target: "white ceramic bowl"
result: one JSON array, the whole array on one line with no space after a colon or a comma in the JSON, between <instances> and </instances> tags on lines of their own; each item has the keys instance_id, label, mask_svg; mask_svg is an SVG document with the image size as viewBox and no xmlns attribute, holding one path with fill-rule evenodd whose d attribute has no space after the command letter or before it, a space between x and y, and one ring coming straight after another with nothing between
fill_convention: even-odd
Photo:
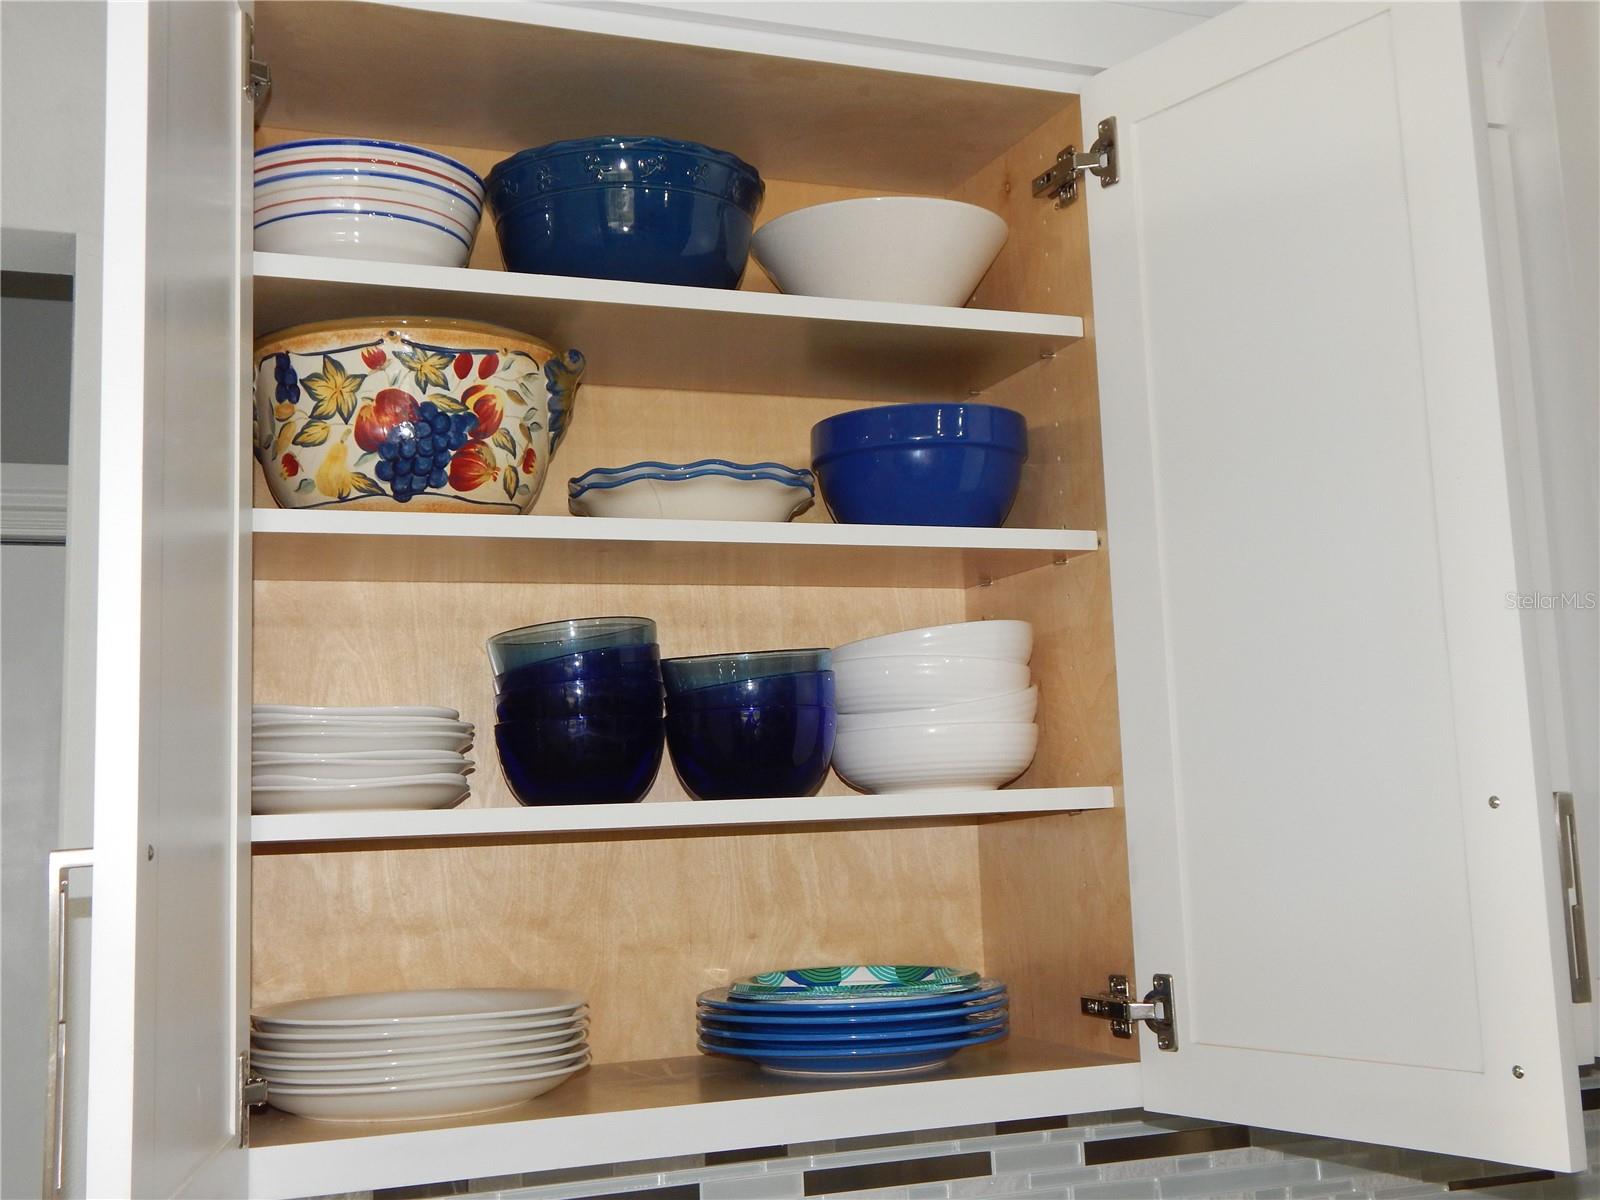
<instances>
[{"instance_id":1,"label":"white ceramic bowl","mask_svg":"<svg viewBox=\"0 0 1600 1200\"><path fill-rule=\"evenodd\" d=\"M587 1065L585 1057L568 1066L517 1075L499 1075L461 1080L432 1080L409 1083L327 1088L281 1085L269 1087L269 1103L282 1110L312 1119L332 1121L367 1121L423 1119L464 1115L514 1106L546 1093Z\"/></svg>"},{"instance_id":2,"label":"white ceramic bowl","mask_svg":"<svg viewBox=\"0 0 1600 1200\"><path fill-rule=\"evenodd\" d=\"M790 520L813 504L815 487L808 472L786 477L762 471L670 470L656 472L634 471L624 476L587 476L569 481L569 509L579 516L782 522Z\"/></svg>"},{"instance_id":3,"label":"white ceramic bowl","mask_svg":"<svg viewBox=\"0 0 1600 1200\"><path fill-rule=\"evenodd\" d=\"M1021 663L1029 662L1033 643L1033 629L1030 622L1018 620L984 620L913 629L855 641L833 649L834 663L864 658L910 655L942 655L998 659Z\"/></svg>"},{"instance_id":4,"label":"white ceramic bowl","mask_svg":"<svg viewBox=\"0 0 1600 1200\"><path fill-rule=\"evenodd\" d=\"M588 1008L582 1006L571 1013L512 1021L458 1022L439 1028L428 1026L366 1027L354 1029L336 1027L292 1030L252 1030L251 1048L281 1051L335 1051L358 1055L371 1055L389 1050L418 1051L428 1048L448 1048L465 1042L501 1038L524 1038L537 1031L564 1029L575 1026L587 1018Z\"/></svg>"},{"instance_id":5,"label":"white ceramic bowl","mask_svg":"<svg viewBox=\"0 0 1600 1200\"><path fill-rule=\"evenodd\" d=\"M563 1046L546 1053L534 1053L480 1060L458 1059L431 1065L386 1064L375 1067L333 1068L284 1068L253 1058L252 1063L269 1082L289 1085L340 1088L365 1085L416 1082L446 1078L462 1079L475 1076L531 1072L567 1065L589 1053L583 1037L573 1037Z\"/></svg>"},{"instance_id":6,"label":"white ceramic bowl","mask_svg":"<svg viewBox=\"0 0 1600 1200\"><path fill-rule=\"evenodd\" d=\"M1025 690L963 703L936 707L838 715L836 719L836 731L862 731L920 725L943 725L985 723L1033 723L1037 712L1038 692L1035 686Z\"/></svg>"},{"instance_id":7,"label":"white ceramic bowl","mask_svg":"<svg viewBox=\"0 0 1600 1200\"><path fill-rule=\"evenodd\" d=\"M347 753L390 750L462 753L471 747L473 739L470 733L412 731L380 732L365 730L316 729L259 731L252 732L252 754L255 759L268 752L287 752L318 756L333 753Z\"/></svg>"},{"instance_id":8,"label":"white ceramic bowl","mask_svg":"<svg viewBox=\"0 0 1600 1200\"><path fill-rule=\"evenodd\" d=\"M949 656L897 656L834 662L837 713L842 714L871 713L964 703L1020 691L1030 687L1031 677L1028 665L1003 660Z\"/></svg>"},{"instance_id":9,"label":"white ceramic bowl","mask_svg":"<svg viewBox=\"0 0 1600 1200\"><path fill-rule=\"evenodd\" d=\"M306 139L262 148L254 152L253 181L272 180L291 174L304 178L315 178L325 172L334 173L354 171L372 174L395 174L407 178L432 181L459 189L482 202L484 194L484 182L465 164L436 152L401 143L354 139Z\"/></svg>"},{"instance_id":10,"label":"white ceramic bowl","mask_svg":"<svg viewBox=\"0 0 1600 1200\"><path fill-rule=\"evenodd\" d=\"M470 787L463 774L450 773L365 780L321 781L270 775L252 779L251 804L253 813L263 815L316 812L433 810L455 807L469 795Z\"/></svg>"},{"instance_id":11,"label":"white ceramic bowl","mask_svg":"<svg viewBox=\"0 0 1600 1200\"><path fill-rule=\"evenodd\" d=\"M1004 220L989 210L956 201L916 197L873 197L820 204L777 217L754 232L751 252L784 293L953 307L965 304L1005 242L1009 230Z\"/></svg>"},{"instance_id":12,"label":"white ceramic bowl","mask_svg":"<svg viewBox=\"0 0 1600 1200\"><path fill-rule=\"evenodd\" d=\"M1037 748L1038 726L1030 723L969 724L912 726L837 733L832 764L840 776L855 787L875 794L921 790L996 789L1020 775L1030 764Z\"/></svg>"},{"instance_id":13,"label":"white ceramic bowl","mask_svg":"<svg viewBox=\"0 0 1600 1200\"><path fill-rule=\"evenodd\" d=\"M352 1068L381 1066L386 1063L429 1064L442 1060L494 1055L521 1056L566 1043L588 1030L588 1019L580 1018L565 1024L503 1036L471 1037L443 1044L414 1047L408 1039L386 1039L372 1043L374 1050L365 1043L358 1050L271 1050L255 1044L251 1051L252 1058L284 1067L310 1067L317 1064L333 1064Z\"/></svg>"},{"instance_id":14,"label":"white ceramic bowl","mask_svg":"<svg viewBox=\"0 0 1600 1200\"><path fill-rule=\"evenodd\" d=\"M461 718L457 709L438 706L322 706L253 704L251 716L296 716L328 719L334 718L389 719L407 720L411 718L424 717L457 721Z\"/></svg>"},{"instance_id":15,"label":"white ceramic bowl","mask_svg":"<svg viewBox=\"0 0 1600 1200\"><path fill-rule=\"evenodd\" d=\"M464 267L470 257L471 242L452 229L386 211L345 211L331 204L320 211L294 213L255 219L254 247L257 251L446 267Z\"/></svg>"},{"instance_id":16,"label":"white ceramic bowl","mask_svg":"<svg viewBox=\"0 0 1600 1200\"><path fill-rule=\"evenodd\" d=\"M252 783L265 782L266 777L322 782L379 780L451 773L463 776L474 770L475 762L457 752L380 752L382 756L369 758L352 756L295 754L282 752L259 752L252 757Z\"/></svg>"}]
</instances>

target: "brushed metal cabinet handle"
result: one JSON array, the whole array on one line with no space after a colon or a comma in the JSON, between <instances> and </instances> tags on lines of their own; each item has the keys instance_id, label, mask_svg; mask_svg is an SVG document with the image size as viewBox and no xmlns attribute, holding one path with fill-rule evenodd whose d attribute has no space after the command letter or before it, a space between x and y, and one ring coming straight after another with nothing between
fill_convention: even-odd
<instances>
[{"instance_id":1,"label":"brushed metal cabinet handle","mask_svg":"<svg viewBox=\"0 0 1600 1200\"><path fill-rule=\"evenodd\" d=\"M48 907L50 968L49 973L49 1005L52 1023L48 1057L45 1110L47 1125L42 1195L47 1200L58 1200L62 1193L64 1169L65 1078L68 1048L68 1003L66 991L67 961L67 919L68 873L75 869L93 867L93 850L86 848L54 850L49 855L49 890Z\"/></svg>"}]
</instances>

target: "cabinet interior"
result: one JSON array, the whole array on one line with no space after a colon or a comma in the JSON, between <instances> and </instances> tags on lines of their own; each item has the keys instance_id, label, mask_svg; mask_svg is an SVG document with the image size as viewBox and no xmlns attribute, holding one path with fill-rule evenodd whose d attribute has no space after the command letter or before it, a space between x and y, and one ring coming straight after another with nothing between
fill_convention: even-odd
<instances>
[{"instance_id":1,"label":"cabinet interior","mask_svg":"<svg viewBox=\"0 0 1600 1200\"><path fill-rule=\"evenodd\" d=\"M695 1052L693 996L755 970L810 961L932 961L974 966L1011 984L1014 1038L1125 1060L1137 1047L1078 1014L1077 997L1133 966L1123 814L1116 809L1002 818L958 817L847 825L540 835L501 839L258 847L253 858L252 1006L311 995L402 987L565 985L589 996L595 1064L629 1064L602 1103L617 1107L642 1061L685 1058L711 1076L730 1068ZM313 134L395 138L444 150L480 172L524 145L600 131L667 133L729 148L761 167L768 189L757 223L823 200L910 190L974 202L1002 214L1011 236L971 302L974 307L1091 316L1086 211L1033 200L1028 182L1068 142L1083 145L1077 97L407 10L275 0L257 5L257 55L272 62L276 83L257 145ZM859 569L751 587L707 573L708 582L504 581L489 572L420 572L421 583L373 570L370 578L260 578L253 585L253 697L260 703L453 705L478 726L471 806L515 804L494 760L492 682L483 639L499 629L570 615L637 613L658 621L663 655L833 644L904 628L987 617L1032 620L1042 742L1021 787L1121 784L1107 558L1104 551L962 586L903 587ZM564 515L567 478L595 465L707 457L808 463L810 425L859 400L608 386L596 361L534 512ZM1093 338L1085 337L976 396L1028 414L1031 453L1009 527L1105 530ZM518 1111L523 1120L579 1103L595 1089L562 1088ZM486 213L470 266L502 270L492 221ZM397 64L368 88L340 72L358 59ZM967 1071L1032 1069L1021 1059L971 1052ZM646 803L686 798L667 760ZM273 1113L276 1139L333 1135ZM774 290L753 260L742 287ZM522 554L556 554L553 544L529 539ZM255 506L273 507L255 467ZM801 521L828 521L820 502ZM831 774L824 793L851 792ZM766 1078L750 1094L788 1086ZM927 399L967 399L955 388Z\"/></svg>"}]
</instances>

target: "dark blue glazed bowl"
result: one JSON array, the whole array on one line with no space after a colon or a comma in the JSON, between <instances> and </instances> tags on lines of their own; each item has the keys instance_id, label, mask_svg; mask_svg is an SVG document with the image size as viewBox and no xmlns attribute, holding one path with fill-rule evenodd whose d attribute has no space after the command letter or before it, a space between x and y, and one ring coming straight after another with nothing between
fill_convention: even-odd
<instances>
[{"instance_id":1,"label":"dark blue glazed bowl","mask_svg":"<svg viewBox=\"0 0 1600 1200\"><path fill-rule=\"evenodd\" d=\"M702 800L812 795L826 778L834 743L835 715L832 705L797 705L791 706L697 709L670 712L666 722L667 741L678 776L690 794Z\"/></svg>"},{"instance_id":2,"label":"dark blue glazed bowl","mask_svg":"<svg viewBox=\"0 0 1600 1200\"><path fill-rule=\"evenodd\" d=\"M812 428L813 465L826 505L835 520L842 523L993 527L1002 525L1016 497L1027 452L1026 420L1019 412L994 406L967 404L909 404L854 410L821 421Z\"/></svg>"},{"instance_id":3,"label":"dark blue glazed bowl","mask_svg":"<svg viewBox=\"0 0 1600 1200\"><path fill-rule=\"evenodd\" d=\"M640 716L610 715L501 722L495 726L495 741L503 773L515 797L525 806L638 802L647 794L659 769L663 748L663 721L659 715Z\"/></svg>"},{"instance_id":4,"label":"dark blue glazed bowl","mask_svg":"<svg viewBox=\"0 0 1600 1200\"><path fill-rule=\"evenodd\" d=\"M599 137L560 142L525 150L496 165L488 175L487 192L506 266L513 271L719 288L736 288L745 269L755 214L765 189L755 169L732 154L696 143L656 137Z\"/></svg>"},{"instance_id":5,"label":"dark blue glazed bowl","mask_svg":"<svg viewBox=\"0 0 1600 1200\"><path fill-rule=\"evenodd\" d=\"M799 672L744 680L731 683L675 691L669 683L666 690L669 709L675 711L737 707L754 707L806 705L835 705L834 672L827 670Z\"/></svg>"},{"instance_id":6,"label":"dark blue glazed bowl","mask_svg":"<svg viewBox=\"0 0 1600 1200\"><path fill-rule=\"evenodd\" d=\"M647 671L631 674L582 679L570 682L527 686L503 692L496 698L496 716L500 722L594 715L661 715L664 692L658 677Z\"/></svg>"},{"instance_id":7,"label":"dark blue glazed bowl","mask_svg":"<svg viewBox=\"0 0 1600 1200\"><path fill-rule=\"evenodd\" d=\"M519 666L495 675L495 688L497 695L555 684L579 681L594 681L615 676L646 676L660 683L659 645L650 643L643 645L625 645L586 650Z\"/></svg>"}]
</instances>

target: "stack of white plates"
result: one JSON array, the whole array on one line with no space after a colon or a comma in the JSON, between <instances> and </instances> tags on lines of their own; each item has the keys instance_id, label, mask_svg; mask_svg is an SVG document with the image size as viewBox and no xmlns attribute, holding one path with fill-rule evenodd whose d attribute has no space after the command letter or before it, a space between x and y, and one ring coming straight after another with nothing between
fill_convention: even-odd
<instances>
[{"instance_id":1,"label":"stack of white plates","mask_svg":"<svg viewBox=\"0 0 1600 1200\"><path fill-rule=\"evenodd\" d=\"M1026 621L993 620L915 629L850 643L833 650L837 719L833 766L842 778L864 791L882 793L929 789L994 789L1025 772L1038 746L1037 689L1031 685L1032 626Z\"/></svg>"},{"instance_id":2,"label":"stack of white plates","mask_svg":"<svg viewBox=\"0 0 1600 1200\"><path fill-rule=\"evenodd\" d=\"M581 994L569 990L493 988L365 993L314 998L270 1006L252 1015L251 1070L267 1080L269 1102L282 1110L313 1119L336 1121L410 1120L459 1115L515 1106L553 1089L589 1063L587 1007Z\"/></svg>"},{"instance_id":3,"label":"stack of white plates","mask_svg":"<svg viewBox=\"0 0 1600 1200\"><path fill-rule=\"evenodd\" d=\"M470 792L466 776L474 764L464 753L472 746L474 726L453 709L428 706L398 707L334 707L255 705L252 716L252 811L258 814L448 808L460 803Z\"/></svg>"}]
</instances>

